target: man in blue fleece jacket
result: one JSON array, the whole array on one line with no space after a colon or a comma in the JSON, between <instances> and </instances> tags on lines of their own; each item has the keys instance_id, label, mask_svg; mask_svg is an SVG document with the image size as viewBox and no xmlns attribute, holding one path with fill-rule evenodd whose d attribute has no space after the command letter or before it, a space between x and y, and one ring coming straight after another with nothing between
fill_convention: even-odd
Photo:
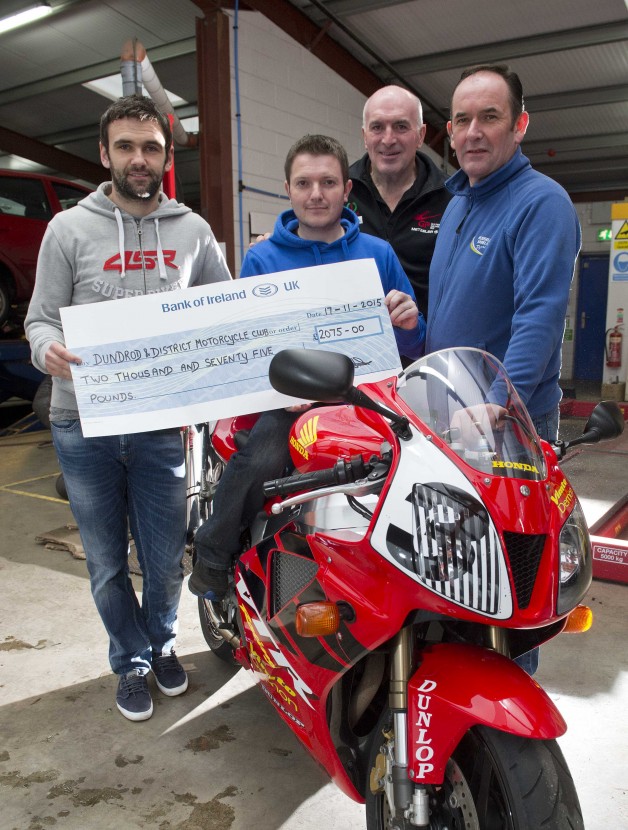
<instances>
[{"instance_id":1,"label":"man in blue fleece jacket","mask_svg":"<svg viewBox=\"0 0 628 830\"><path fill-rule=\"evenodd\" d=\"M519 148L530 119L524 109L521 83L517 75L504 66L484 65L464 71L453 95L448 134L462 168L445 183L453 195L442 220L429 273L429 316L426 344L426 352L460 345L484 349L499 358L504 364L541 437L551 441L557 439L561 348L569 291L582 238L577 215L568 195L560 185L533 169Z\"/></svg>"},{"instance_id":2,"label":"man in blue fleece jacket","mask_svg":"<svg viewBox=\"0 0 628 830\"><path fill-rule=\"evenodd\" d=\"M278 216L273 235L247 252L241 271L241 277L372 257L377 265L385 294L385 299L400 353L410 358L418 357L423 351L425 323L417 308L412 288L391 246L381 239L360 232L357 215L344 206L351 187L347 152L334 138L312 134L301 139L290 149L285 163L286 189L293 208ZM263 506L262 482L281 476L289 461L288 436L291 425L306 405L263 413L254 426L245 447L231 458L215 494L212 515L198 530L195 538L196 560L188 587L196 595L219 601L225 594L228 584L228 569L232 560L240 551L240 533L242 528L248 526Z\"/></svg>"},{"instance_id":3,"label":"man in blue fleece jacket","mask_svg":"<svg viewBox=\"0 0 628 830\"><path fill-rule=\"evenodd\" d=\"M528 410L539 435L550 442L558 438L561 349L570 286L581 243L581 233L577 215L568 195L560 185L534 170L520 149L529 121L519 77L504 65L481 65L465 70L453 93L448 133L461 167L445 184L454 195L442 219L429 274L429 317L426 340L426 351L462 346L484 349L501 360ZM532 675L538 666L538 648L516 661Z\"/></svg>"}]
</instances>

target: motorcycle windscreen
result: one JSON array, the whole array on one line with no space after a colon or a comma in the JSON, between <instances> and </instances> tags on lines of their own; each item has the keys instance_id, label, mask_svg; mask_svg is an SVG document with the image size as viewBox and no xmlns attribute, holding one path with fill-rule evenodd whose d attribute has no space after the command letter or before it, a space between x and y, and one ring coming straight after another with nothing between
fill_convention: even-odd
<instances>
[{"instance_id":1,"label":"motorcycle windscreen","mask_svg":"<svg viewBox=\"0 0 628 830\"><path fill-rule=\"evenodd\" d=\"M460 348L434 352L413 363L405 370L398 387L398 394L426 425L446 443L466 463L483 473L505 477L540 480L547 476L545 461L538 436L527 411L501 363L491 355L478 349Z\"/></svg>"}]
</instances>

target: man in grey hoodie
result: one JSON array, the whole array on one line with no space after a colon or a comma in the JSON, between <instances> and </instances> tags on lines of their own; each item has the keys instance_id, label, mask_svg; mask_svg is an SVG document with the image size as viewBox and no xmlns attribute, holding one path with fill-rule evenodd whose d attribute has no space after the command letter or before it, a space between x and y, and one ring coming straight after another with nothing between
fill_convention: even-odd
<instances>
[{"instance_id":1,"label":"man in grey hoodie","mask_svg":"<svg viewBox=\"0 0 628 830\"><path fill-rule=\"evenodd\" d=\"M113 103L102 116L100 127L100 159L111 172L111 182L104 183L75 207L54 217L48 226L39 254L35 287L25 323L34 365L53 377L50 417L52 436L85 552L94 600L110 638L109 657L113 672L119 676L116 704L123 715L134 722L150 718L153 708L146 675L152 670L158 688L169 697L185 692L188 679L174 652L178 608L183 576L182 560L185 543L186 490L182 441L179 428L87 439L82 434L70 368L81 360L65 348L60 312L63 307L107 301L232 279L209 224L161 191L163 176L173 165L172 135L169 123L148 97L128 96ZM128 571L128 529L134 539L143 576L142 604L138 603Z\"/></svg>"}]
</instances>

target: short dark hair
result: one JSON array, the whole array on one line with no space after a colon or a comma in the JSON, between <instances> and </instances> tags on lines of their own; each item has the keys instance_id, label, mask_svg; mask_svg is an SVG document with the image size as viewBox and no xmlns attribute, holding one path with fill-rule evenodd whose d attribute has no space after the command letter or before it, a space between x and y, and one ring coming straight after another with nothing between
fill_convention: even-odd
<instances>
[{"instance_id":1,"label":"short dark hair","mask_svg":"<svg viewBox=\"0 0 628 830\"><path fill-rule=\"evenodd\" d=\"M335 139L331 137L317 134L304 136L292 145L287 155L285 162L284 169L286 181L290 182L291 169L296 156L302 154L308 154L316 156L327 155L333 156L339 161L344 185L349 180L349 163L347 153L344 147Z\"/></svg>"},{"instance_id":2,"label":"short dark hair","mask_svg":"<svg viewBox=\"0 0 628 830\"><path fill-rule=\"evenodd\" d=\"M465 79L479 72L488 72L496 74L504 79L508 87L510 103L512 115L512 127L525 109L522 84L518 75L508 65L502 64L478 64L463 70L456 88Z\"/></svg>"},{"instance_id":3,"label":"short dark hair","mask_svg":"<svg viewBox=\"0 0 628 830\"><path fill-rule=\"evenodd\" d=\"M100 142L108 152L109 148L108 127L110 123L125 118L136 119L140 121L150 120L156 122L164 135L166 155L168 154L172 145L172 132L169 120L165 115L161 113L151 98L135 94L119 98L113 102L102 115L100 122Z\"/></svg>"}]
</instances>

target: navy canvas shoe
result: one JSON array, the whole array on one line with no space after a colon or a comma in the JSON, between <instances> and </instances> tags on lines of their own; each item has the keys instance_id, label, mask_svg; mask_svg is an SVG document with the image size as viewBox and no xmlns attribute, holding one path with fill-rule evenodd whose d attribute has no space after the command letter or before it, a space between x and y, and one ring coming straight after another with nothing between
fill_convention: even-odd
<instances>
[{"instance_id":1,"label":"navy canvas shoe","mask_svg":"<svg viewBox=\"0 0 628 830\"><path fill-rule=\"evenodd\" d=\"M141 721L150 718L153 712L153 706L146 678L139 670L135 669L120 677L116 697L116 705L123 716L132 721Z\"/></svg>"},{"instance_id":2,"label":"navy canvas shoe","mask_svg":"<svg viewBox=\"0 0 628 830\"><path fill-rule=\"evenodd\" d=\"M160 690L167 696L176 696L185 692L188 687L188 679L186 673L180 663L173 650L168 654L157 655L153 651L152 664L152 669L156 683Z\"/></svg>"}]
</instances>

